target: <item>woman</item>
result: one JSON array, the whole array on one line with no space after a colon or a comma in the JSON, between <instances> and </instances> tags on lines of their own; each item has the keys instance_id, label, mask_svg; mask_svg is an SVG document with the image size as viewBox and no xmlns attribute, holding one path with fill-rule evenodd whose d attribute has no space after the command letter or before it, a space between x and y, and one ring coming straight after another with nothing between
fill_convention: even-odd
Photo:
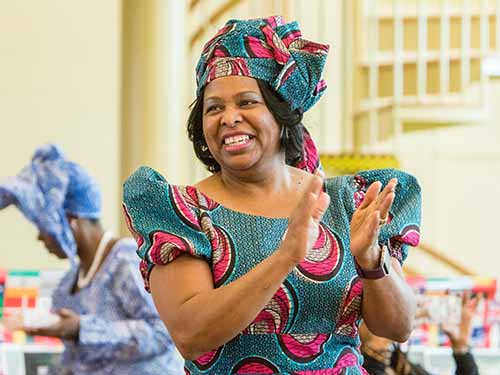
<instances>
[{"instance_id":1,"label":"woman","mask_svg":"<svg viewBox=\"0 0 500 375\"><path fill-rule=\"evenodd\" d=\"M229 21L205 47L197 67L197 96L188 123L188 132L197 156L213 174L195 185L184 187L170 184L154 170L142 166L124 184L124 209L129 228L139 244L143 275L161 316L186 362L186 374L312 374L363 373L356 325L362 316L373 332L399 341L405 340L409 334L415 307L413 296L402 276L400 263L406 255L406 243L415 244L418 237L419 205L419 187L411 176L393 170L375 171L323 181L311 173L317 171L319 158L313 142L301 123L302 116L320 97L326 86L321 76L328 49L326 45L303 40L297 23L284 23L280 16L265 19Z\"/></svg>"},{"instance_id":2,"label":"woman","mask_svg":"<svg viewBox=\"0 0 500 375\"><path fill-rule=\"evenodd\" d=\"M53 293L52 306L58 314L58 321L51 326L38 328L23 327L28 334L57 337L63 340L65 348L60 362L52 368L52 374L178 374L182 368L182 361L176 354L175 348L154 307L151 299L143 289L135 254L137 247L134 241L128 238L118 239L102 228L99 219L101 215L101 193L94 180L78 165L66 159L60 149L53 145L46 145L36 151L31 164L15 177L0 182L0 209L14 203L31 222L35 224L40 232L39 237L49 252L60 258L70 258L72 266Z\"/></svg>"}]
</instances>

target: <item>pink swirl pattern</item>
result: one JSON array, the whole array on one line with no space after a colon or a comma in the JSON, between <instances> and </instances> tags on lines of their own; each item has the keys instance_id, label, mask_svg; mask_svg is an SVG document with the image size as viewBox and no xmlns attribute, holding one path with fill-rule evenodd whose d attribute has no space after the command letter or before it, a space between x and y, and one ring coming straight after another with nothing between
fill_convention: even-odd
<instances>
[{"instance_id":1,"label":"pink swirl pattern","mask_svg":"<svg viewBox=\"0 0 500 375\"><path fill-rule=\"evenodd\" d=\"M348 367L357 366L358 362L357 356L349 349L344 349L339 356L335 363L334 367L330 369L311 370L297 371L292 373L292 375L341 375L346 373Z\"/></svg>"},{"instance_id":2,"label":"pink swirl pattern","mask_svg":"<svg viewBox=\"0 0 500 375\"><path fill-rule=\"evenodd\" d=\"M201 230L201 227L198 216L192 205L188 204L188 202L184 193L184 189L181 187L173 185L169 185L169 190L170 200L172 204L174 210L179 218L186 224L196 230ZM187 196L191 199L191 196Z\"/></svg>"},{"instance_id":3,"label":"pink swirl pattern","mask_svg":"<svg viewBox=\"0 0 500 375\"><path fill-rule=\"evenodd\" d=\"M192 246L188 240L182 237L163 231L157 231L150 234L152 244L148 252L148 256L153 264L167 264L183 253L195 254Z\"/></svg>"},{"instance_id":4,"label":"pink swirl pattern","mask_svg":"<svg viewBox=\"0 0 500 375\"><path fill-rule=\"evenodd\" d=\"M312 138L306 128L303 128L304 146L303 144L304 152L304 156L302 160L296 165L297 168L305 170L311 173L315 173L318 168L320 164L319 154L316 146Z\"/></svg>"},{"instance_id":5,"label":"pink swirl pattern","mask_svg":"<svg viewBox=\"0 0 500 375\"><path fill-rule=\"evenodd\" d=\"M323 346L332 335L326 334L317 334L313 333L311 334L296 334L280 335L278 339L279 344L284 353L290 358L299 363L306 363L315 359L323 353Z\"/></svg>"},{"instance_id":6,"label":"pink swirl pattern","mask_svg":"<svg viewBox=\"0 0 500 375\"><path fill-rule=\"evenodd\" d=\"M366 179L359 175L358 175L354 177L354 184L356 189L353 196L354 200L354 204L356 209L361 205L365 197L365 193L367 188L367 183Z\"/></svg>"},{"instance_id":7,"label":"pink swirl pattern","mask_svg":"<svg viewBox=\"0 0 500 375\"><path fill-rule=\"evenodd\" d=\"M209 74L207 79L207 83L208 83L218 78L228 76L234 75L241 76L249 76L249 69L246 60L242 58L238 57L220 57L213 60L208 64Z\"/></svg>"},{"instance_id":8,"label":"pink swirl pattern","mask_svg":"<svg viewBox=\"0 0 500 375\"><path fill-rule=\"evenodd\" d=\"M225 26L218 31L215 36L206 43L205 44L202 51L202 56L206 57L204 58L209 58L217 47L219 47L219 40L225 35L229 33L235 29L236 28L236 24L232 23L234 24L229 24Z\"/></svg>"},{"instance_id":9,"label":"pink swirl pattern","mask_svg":"<svg viewBox=\"0 0 500 375\"><path fill-rule=\"evenodd\" d=\"M360 278L356 276L349 283L345 292L344 302L337 320L337 325L335 330L335 334L355 337L358 331L357 326L357 322L360 316L362 297L362 283Z\"/></svg>"},{"instance_id":10,"label":"pink swirl pattern","mask_svg":"<svg viewBox=\"0 0 500 375\"><path fill-rule=\"evenodd\" d=\"M337 239L335 235L324 223L320 223L318 238L312 249L307 254L305 258L296 268L297 272L308 279L315 282L324 282L333 278L338 272L342 263L344 252L341 242Z\"/></svg>"},{"instance_id":11,"label":"pink swirl pattern","mask_svg":"<svg viewBox=\"0 0 500 375\"><path fill-rule=\"evenodd\" d=\"M183 187L179 187L179 191L184 197L187 204L200 208L204 210L210 211L218 207L219 203L211 199L202 193L197 189L193 186L185 186Z\"/></svg>"},{"instance_id":12,"label":"pink swirl pattern","mask_svg":"<svg viewBox=\"0 0 500 375\"><path fill-rule=\"evenodd\" d=\"M418 246L420 239L420 233L418 225L411 224L404 227L405 228L401 231L401 235L395 236L389 239L388 246L389 252L391 256L396 258L401 262L404 256L403 253L403 245L406 244L412 246Z\"/></svg>"},{"instance_id":13,"label":"pink swirl pattern","mask_svg":"<svg viewBox=\"0 0 500 375\"><path fill-rule=\"evenodd\" d=\"M419 245L420 239L420 231L419 226L415 225L408 225L401 231L401 235L397 237L396 237L399 241L414 247Z\"/></svg>"},{"instance_id":14,"label":"pink swirl pattern","mask_svg":"<svg viewBox=\"0 0 500 375\"><path fill-rule=\"evenodd\" d=\"M125 204L122 204L122 208L124 213L126 224L128 229L137 243L138 247L141 247L144 242L144 238L138 233L133 224L132 220Z\"/></svg>"},{"instance_id":15,"label":"pink swirl pattern","mask_svg":"<svg viewBox=\"0 0 500 375\"><path fill-rule=\"evenodd\" d=\"M203 354L195 360L193 362L197 368L203 371L207 370L213 366L217 361L223 349L223 345L216 350L211 351Z\"/></svg>"},{"instance_id":16,"label":"pink swirl pattern","mask_svg":"<svg viewBox=\"0 0 500 375\"><path fill-rule=\"evenodd\" d=\"M229 235L221 228L217 226L213 226L213 230L216 239L212 243L216 242L217 246L213 250L212 260L213 264L212 269L214 279L215 287L221 286L229 277L234 269L235 257L235 247Z\"/></svg>"},{"instance_id":17,"label":"pink swirl pattern","mask_svg":"<svg viewBox=\"0 0 500 375\"><path fill-rule=\"evenodd\" d=\"M256 334L279 333L285 333L293 323L296 317L296 314L298 301L296 293L291 285L285 280L280 289L276 292L271 300L257 316L254 320L242 333L245 334Z\"/></svg>"},{"instance_id":18,"label":"pink swirl pattern","mask_svg":"<svg viewBox=\"0 0 500 375\"><path fill-rule=\"evenodd\" d=\"M241 375L269 374L271 375L278 374L279 370L269 361L260 357L248 357L239 362L233 369L230 374Z\"/></svg>"},{"instance_id":19,"label":"pink swirl pattern","mask_svg":"<svg viewBox=\"0 0 500 375\"><path fill-rule=\"evenodd\" d=\"M141 260L139 264L139 269L142 277L144 281L144 286L146 291L150 292L150 288L149 279L150 273L152 269L145 260Z\"/></svg>"}]
</instances>

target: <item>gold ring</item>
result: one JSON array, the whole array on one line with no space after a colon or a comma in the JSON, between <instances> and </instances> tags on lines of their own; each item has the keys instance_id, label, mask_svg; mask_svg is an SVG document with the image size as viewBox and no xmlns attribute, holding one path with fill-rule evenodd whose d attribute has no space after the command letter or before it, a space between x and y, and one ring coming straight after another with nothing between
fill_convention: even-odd
<instances>
[{"instance_id":1,"label":"gold ring","mask_svg":"<svg viewBox=\"0 0 500 375\"><path fill-rule=\"evenodd\" d=\"M382 219L379 219L379 221L378 225L381 226L385 225L387 222L387 217L386 217Z\"/></svg>"}]
</instances>

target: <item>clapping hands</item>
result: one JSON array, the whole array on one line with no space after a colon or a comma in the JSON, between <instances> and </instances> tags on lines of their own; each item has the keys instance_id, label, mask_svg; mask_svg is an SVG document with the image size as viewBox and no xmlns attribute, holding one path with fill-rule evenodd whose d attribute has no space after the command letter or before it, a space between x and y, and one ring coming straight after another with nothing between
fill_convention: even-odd
<instances>
[{"instance_id":1,"label":"clapping hands","mask_svg":"<svg viewBox=\"0 0 500 375\"><path fill-rule=\"evenodd\" d=\"M289 223L287 233L284 240L285 245L284 248L288 257L296 264L300 263L306 256L308 250L312 248L318 236L319 231L318 227L322 217L329 205L330 199L328 195L323 190L323 179L317 175L311 181L309 185L306 189L301 200L289 218Z\"/></svg>"},{"instance_id":2,"label":"clapping hands","mask_svg":"<svg viewBox=\"0 0 500 375\"><path fill-rule=\"evenodd\" d=\"M363 201L359 207L355 211L351 220L351 234L350 238L351 252L360 266L366 269L372 269L378 266L380 258L380 252L378 244L378 237L381 226L387 222L389 212L395 197L395 191L397 180L395 178L390 180L382 191L382 184L378 181L371 184L367 190Z\"/></svg>"}]
</instances>

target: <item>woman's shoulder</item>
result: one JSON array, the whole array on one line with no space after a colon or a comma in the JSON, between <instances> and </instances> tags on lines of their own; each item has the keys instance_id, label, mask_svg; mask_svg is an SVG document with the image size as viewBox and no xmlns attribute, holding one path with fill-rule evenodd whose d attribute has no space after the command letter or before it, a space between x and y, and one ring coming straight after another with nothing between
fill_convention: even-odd
<instances>
[{"instance_id":1,"label":"woman's shoulder","mask_svg":"<svg viewBox=\"0 0 500 375\"><path fill-rule=\"evenodd\" d=\"M380 181L384 185L388 183L393 178L397 178L399 185L413 186L416 188L420 188L417 179L412 175L401 170L390 168L385 169L379 169L365 170L349 175L343 175L325 179L325 186L328 192L329 191L348 188L356 190L366 190L370 184L376 181Z\"/></svg>"},{"instance_id":2,"label":"woman's shoulder","mask_svg":"<svg viewBox=\"0 0 500 375\"><path fill-rule=\"evenodd\" d=\"M141 166L134 172L129 177L124 183L123 192L123 200L125 206L135 201L139 200L146 204L152 205L154 202L158 203L164 201L168 201L169 205L160 207L174 206L174 208L178 206L185 206L195 210L213 210L218 204L201 192L199 185L205 183L206 179L195 185L177 185L169 183L163 175L151 167Z\"/></svg>"},{"instance_id":3,"label":"woman's shoulder","mask_svg":"<svg viewBox=\"0 0 500 375\"><path fill-rule=\"evenodd\" d=\"M146 166L141 166L133 172L125 181L123 185L124 193L125 197L129 195L134 194L134 195L139 193L143 194L151 191L152 188L160 186L161 187L167 187L169 184L165 177L161 173L150 167Z\"/></svg>"}]
</instances>

